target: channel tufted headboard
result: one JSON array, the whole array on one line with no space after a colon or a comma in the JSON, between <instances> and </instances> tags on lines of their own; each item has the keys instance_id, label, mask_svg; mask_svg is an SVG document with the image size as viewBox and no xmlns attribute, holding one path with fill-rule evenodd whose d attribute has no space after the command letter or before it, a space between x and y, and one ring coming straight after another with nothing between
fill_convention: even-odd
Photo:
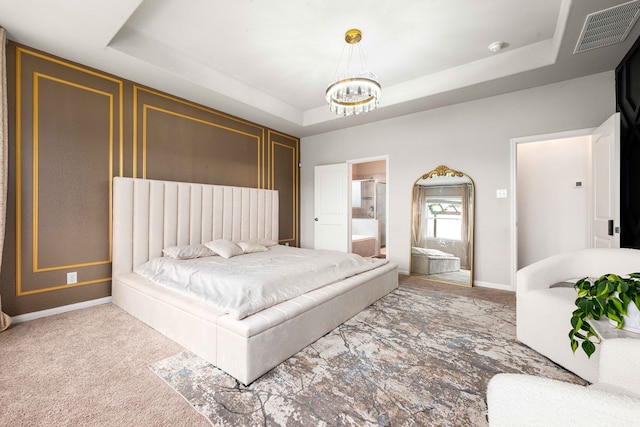
<instances>
[{"instance_id":1,"label":"channel tufted headboard","mask_svg":"<svg viewBox=\"0 0 640 427\"><path fill-rule=\"evenodd\" d=\"M162 254L162 249L171 246L205 243L220 238L236 241L252 239L266 239L278 241L278 192L274 190L130 178L115 177L113 184L113 277L132 271L134 267Z\"/></svg>"}]
</instances>

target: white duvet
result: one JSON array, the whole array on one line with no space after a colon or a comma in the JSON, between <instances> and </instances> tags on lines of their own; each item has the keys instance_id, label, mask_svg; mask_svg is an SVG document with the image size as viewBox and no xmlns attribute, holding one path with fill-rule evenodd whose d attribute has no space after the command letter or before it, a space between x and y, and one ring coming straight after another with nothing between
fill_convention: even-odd
<instances>
[{"instance_id":1,"label":"white duvet","mask_svg":"<svg viewBox=\"0 0 640 427\"><path fill-rule=\"evenodd\" d=\"M246 254L227 259L217 256L212 256L188 260L177 260L167 257L155 258L135 268L135 272L154 283L200 299L211 305L240 319L264 309L326 285L377 267L388 262L386 259L370 259L354 254L331 251L322 251L281 246L271 246L268 251Z\"/></svg>"}]
</instances>

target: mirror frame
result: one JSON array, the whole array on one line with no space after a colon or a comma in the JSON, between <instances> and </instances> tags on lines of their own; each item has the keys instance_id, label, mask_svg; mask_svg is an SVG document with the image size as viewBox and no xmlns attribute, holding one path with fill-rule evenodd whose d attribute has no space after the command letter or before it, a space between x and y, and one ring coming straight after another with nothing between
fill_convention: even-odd
<instances>
[{"instance_id":1,"label":"mirror frame","mask_svg":"<svg viewBox=\"0 0 640 427\"><path fill-rule=\"evenodd\" d=\"M473 180L470 176L463 172L452 169L444 165L440 165L431 171L424 174L415 180L412 189L411 223L411 232L409 272L409 277L441 283L451 284L460 286L473 287L474 271L474 257L475 247L474 243L475 225L475 185ZM426 180L435 177L448 177L446 176L454 177L467 178L471 186L471 198L470 196L471 210L470 215L471 221L469 241L470 248L469 255L469 283L465 284L439 279L434 279L424 275L413 275L413 225L414 205L413 190L420 181Z\"/></svg>"}]
</instances>

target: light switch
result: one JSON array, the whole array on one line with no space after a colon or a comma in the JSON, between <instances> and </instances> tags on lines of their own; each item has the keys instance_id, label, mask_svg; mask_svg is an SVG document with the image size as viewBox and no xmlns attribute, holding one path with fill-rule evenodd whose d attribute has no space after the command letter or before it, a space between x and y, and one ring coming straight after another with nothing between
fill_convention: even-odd
<instances>
[{"instance_id":1,"label":"light switch","mask_svg":"<svg viewBox=\"0 0 640 427\"><path fill-rule=\"evenodd\" d=\"M505 189L499 189L497 190L496 191L496 197L499 198L507 198L507 190Z\"/></svg>"}]
</instances>

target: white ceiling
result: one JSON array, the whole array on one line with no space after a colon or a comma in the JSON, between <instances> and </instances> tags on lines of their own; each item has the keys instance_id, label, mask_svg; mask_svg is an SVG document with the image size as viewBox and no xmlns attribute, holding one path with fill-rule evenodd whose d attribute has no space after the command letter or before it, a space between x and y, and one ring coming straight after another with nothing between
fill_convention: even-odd
<instances>
[{"instance_id":1,"label":"white ceiling","mask_svg":"<svg viewBox=\"0 0 640 427\"><path fill-rule=\"evenodd\" d=\"M637 24L624 42L574 55L573 51L587 14L628 2L621 0L284 0L0 0L0 22L12 40L279 130L301 137L498 94L614 69L640 34ZM323 93L335 73L343 47L345 30L358 27L363 33L362 47L369 67L377 74L384 90L378 110L358 117L339 117L329 112ZM488 44L503 40L509 47L497 53L489 52Z\"/></svg>"}]
</instances>

